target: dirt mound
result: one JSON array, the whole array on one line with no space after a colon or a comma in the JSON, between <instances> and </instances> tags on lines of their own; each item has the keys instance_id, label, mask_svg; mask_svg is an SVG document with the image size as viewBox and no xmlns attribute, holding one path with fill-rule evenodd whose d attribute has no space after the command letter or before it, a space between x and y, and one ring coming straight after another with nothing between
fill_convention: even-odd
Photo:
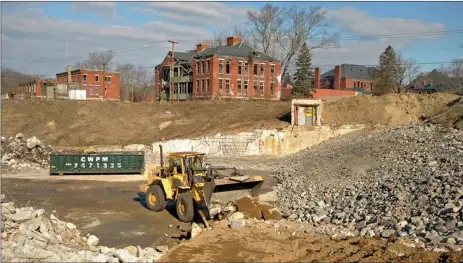
<instances>
[{"instance_id":1,"label":"dirt mound","mask_svg":"<svg viewBox=\"0 0 463 263\"><path fill-rule=\"evenodd\" d=\"M324 104L323 108L322 123L336 126L346 124L386 125L389 126L403 125L418 122L423 119L444 112L450 107L447 104L460 97L450 94L433 94L429 95L411 94L395 94L383 96L367 96L359 95L354 97L344 98L337 101Z\"/></svg>"},{"instance_id":2,"label":"dirt mound","mask_svg":"<svg viewBox=\"0 0 463 263\"><path fill-rule=\"evenodd\" d=\"M36 136L50 141L53 146L69 146L110 145L147 144L165 139L184 138L194 138L202 136L212 136L218 133L229 134L261 128L265 129L286 127L290 124L280 118L290 110L290 105L286 102L264 101L212 101L152 104L135 104L115 102L91 101L23 101L11 100L2 102L2 136L13 136L20 132L28 136Z\"/></svg>"},{"instance_id":3,"label":"dirt mound","mask_svg":"<svg viewBox=\"0 0 463 263\"><path fill-rule=\"evenodd\" d=\"M437 115L430 119L430 121L437 124L441 124L458 129L463 130L463 98L458 98L448 104L449 108L445 111Z\"/></svg>"},{"instance_id":4,"label":"dirt mound","mask_svg":"<svg viewBox=\"0 0 463 263\"><path fill-rule=\"evenodd\" d=\"M424 249L412 247L413 245L403 240L388 243L379 239L354 237L348 238L331 238L326 235L316 235L311 230L300 225L282 221L262 223L248 220L245 227L238 229L230 229L224 224L217 223L212 231L207 231L193 239L176 246L163 257L159 262L289 262L407 262L461 262L463 258L463 252L442 253L425 251Z\"/></svg>"}]
</instances>

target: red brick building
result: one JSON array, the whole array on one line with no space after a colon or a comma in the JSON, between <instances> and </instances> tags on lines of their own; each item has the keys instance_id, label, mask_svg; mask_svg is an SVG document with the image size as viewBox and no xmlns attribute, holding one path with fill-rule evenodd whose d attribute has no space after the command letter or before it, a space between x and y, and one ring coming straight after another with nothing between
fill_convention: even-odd
<instances>
[{"instance_id":1,"label":"red brick building","mask_svg":"<svg viewBox=\"0 0 463 263\"><path fill-rule=\"evenodd\" d=\"M174 74L173 72L174 99L210 99L223 97L232 98L280 99L281 91L281 65L279 61L242 43L239 37L228 37L227 45L210 48L205 44L198 44L195 50L191 50L187 52L174 52ZM163 62L155 67L155 89L158 95L163 90L170 95L170 51Z\"/></svg>"},{"instance_id":2,"label":"red brick building","mask_svg":"<svg viewBox=\"0 0 463 263\"><path fill-rule=\"evenodd\" d=\"M280 100L281 84L281 63L277 60L242 43L240 37L228 37L226 46L219 46L214 48L210 48L206 45L200 43L197 47L197 52L193 57L192 65L193 77L193 98L214 98L218 97L241 98L273 99Z\"/></svg>"},{"instance_id":3,"label":"red brick building","mask_svg":"<svg viewBox=\"0 0 463 263\"><path fill-rule=\"evenodd\" d=\"M343 90L348 89L361 89L367 91L372 91L374 86L375 73L378 71L375 67L369 67L361 65L345 64L341 65L335 66L335 68L325 73L320 76L320 72L319 68L315 68L316 82L315 80L316 87L314 88Z\"/></svg>"},{"instance_id":4,"label":"red brick building","mask_svg":"<svg viewBox=\"0 0 463 263\"><path fill-rule=\"evenodd\" d=\"M86 99L120 100L120 74L115 72L99 70L81 69L77 69L70 71L70 82L77 83L80 89L86 90ZM68 72L57 73L56 76L58 84L63 84L68 82Z\"/></svg>"}]
</instances>

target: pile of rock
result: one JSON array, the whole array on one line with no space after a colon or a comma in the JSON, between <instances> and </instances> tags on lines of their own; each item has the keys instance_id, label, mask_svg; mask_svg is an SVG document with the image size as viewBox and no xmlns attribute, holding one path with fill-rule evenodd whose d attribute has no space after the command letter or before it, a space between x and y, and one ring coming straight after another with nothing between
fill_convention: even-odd
<instances>
[{"instance_id":1,"label":"pile of rock","mask_svg":"<svg viewBox=\"0 0 463 263\"><path fill-rule=\"evenodd\" d=\"M49 155L51 152L51 147L45 144L35 137L27 138L22 134L18 134L14 137L7 138L3 137L1 138L2 162L2 172L21 172L38 169L47 168L49 161Z\"/></svg>"},{"instance_id":2,"label":"pile of rock","mask_svg":"<svg viewBox=\"0 0 463 263\"><path fill-rule=\"evenodd\" d=\"M291 219L316 223L331 223L352 229L354 234L362 236L380 236L384 238L399 237L408 237L426 244L430 247L450 247L463 244L463 131L421 124L358 136L346 136L335 138L312 149L308 149L288 158L276 174L280 182L278 186L278 194L282 207L282 212Z\"/></svg>"},{"instance_id":3,"label":"pile of rock","mask_svg":"<svg viewBox=\"0 0 463 263\"><path fill-rule=\"evenodd\" d=\"M36 210L31 207L27 207L17 208L13 202L4 202L4 197L2 194L2 260L9 262L155 262L160 259L162 255L168 251L168 246L161 246L154 248L149 247L144 249L139 247L129 246L123 249L111 248L103 246L98 246L99 239L93 235L89 235L82 237L74 224L60 220L53 215L46 216L43 209Z\"/></svg>"}]
</instances>

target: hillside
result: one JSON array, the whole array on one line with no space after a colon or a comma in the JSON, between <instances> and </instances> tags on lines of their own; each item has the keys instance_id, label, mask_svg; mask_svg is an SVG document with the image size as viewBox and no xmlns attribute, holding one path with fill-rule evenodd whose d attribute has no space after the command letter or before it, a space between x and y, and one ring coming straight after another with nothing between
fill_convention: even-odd
<instances>
[{"instance_id":1,"label":"hillside","mask_svg":"<svg viewBox=\"0 0 463 263\"><path fill-rule=\"evenodd\" d=\"M284 128L290 126L290 102L262 101L211 101L153 104L135 104L115 102L89 101L12 101L4 100L2 104L2 136L13 136L21 132L28 137L35 136L46 140L54 146L124 145L131 144L150 144L155 141L179 138L194 138L202 136L212 136L218 133L231 134L260 128L265 129ZM323 106L322 123L333 126L348 124L384 125L389 126L403 125L419 121L439 114L439 122L444 124L449 117L448 123L452 124L463 114L454 103L460 97L448 94L421 95L415 94L403 94L378 97L358 96L327 103Z\"/></svg>"},{"instance_id":2,"label":"hillside","mask_svg":"<svg viewBox=\"0 0 463 263\"><path fill-rule=\"evenodd\" d=\"M135 104L115 102L89 101L66 101L2 101L2 136L13 136L20 132L28 136L36 136L47 140L54 146L118 145L135 144L148 144L163 139L186 138L192 138L206 135L225 134L252 130L258 128L283 128L290 124L278 118L290 111L290 104L283 102L236 101L232 102L217 101L195 102L152 104Z\"/></svg>"}]
</instances>

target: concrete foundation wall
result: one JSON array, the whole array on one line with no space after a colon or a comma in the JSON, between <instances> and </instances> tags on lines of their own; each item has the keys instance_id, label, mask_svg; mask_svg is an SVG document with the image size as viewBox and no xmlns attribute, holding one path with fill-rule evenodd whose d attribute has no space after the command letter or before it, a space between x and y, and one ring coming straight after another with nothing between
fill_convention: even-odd
<instances>
[{"instance_id":1,"label":"concrete foundation wall","mask_svg":"<svg viewBox=\"0 0 463 263\"><path fill-rule=\"evenodd\" d=\"M270 130L257 130L253 132L242 133L235 135L223 136L225 135L219 135L191 140L172 140L153 143L153 151L155 155L159 155L159 145L162 145L164 153L179 151L196 151L203 152L211 156L250 156L261 155L282 156L294 153L306 148L317 144L332 137L337 136L362 129L362 125L357 126L343 126L337 129L332 129L328 126L310 127L298 127L290 128L284 131Z\"/></svg>"},{"instance_id":2,"label":"concrete foundation wall","mask_svg":"<svg viewBox=\"0 0 463 263\"><path fill-rule=\"evenodd\" d=\"M228 156L232 157L247 156L273 156L277 157L295 153L306 148L316 145L330 138L363 129L363 125L346 125L336 129L333 129L328 126L309 127L301 126L299 127L295 126L282 131L272 130L256 130L252 132L245 132L234 135L217 135L213 137L207 137L195 139L183 139L154 142L151 146L136 144L124 146L95 146L90 148L96 151L144 151L146 168L151 166L155 166L159 164L159 145L163 145L163 151L166 156L169 152L188 151L194 151L203 152L210 156Z\"/></svg>"}]
</instances>

